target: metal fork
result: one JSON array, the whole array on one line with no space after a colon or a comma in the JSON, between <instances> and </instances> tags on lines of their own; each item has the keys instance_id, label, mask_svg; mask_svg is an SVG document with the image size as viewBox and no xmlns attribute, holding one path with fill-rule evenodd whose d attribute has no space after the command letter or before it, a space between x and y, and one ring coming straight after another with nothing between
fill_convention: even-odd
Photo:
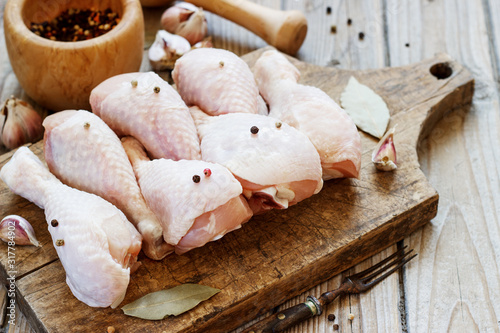
<instances>
[{"instance_id":1,"label":"metal fork","mask_svg":"<svg viewBox=\"0 0 500 333\"><path fill-rule=\"evenodd\" d=\"M375 265L363 271L345 278L341 284L337 289L323 293L319 298L312 296L308 296L306 302L294 306L272 315L258 322L241 333L268 333L280 332L287 329L312 317L321 314L325 306L329 304L336 298L341 295L348 294L355 294L365 292L377 284L385 278L400 268L416 256L417 254L410 255L413 250L406 251L406 246Z\"/></svg>"}]
</instances>

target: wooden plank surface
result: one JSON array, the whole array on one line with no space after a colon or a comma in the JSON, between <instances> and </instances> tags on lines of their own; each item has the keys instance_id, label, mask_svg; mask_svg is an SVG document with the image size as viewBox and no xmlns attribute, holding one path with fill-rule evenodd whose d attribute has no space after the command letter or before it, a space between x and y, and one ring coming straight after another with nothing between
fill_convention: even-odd
<instances>
[{"instance_id":1,"label":"wooden plank surface","mask_svg":"<svg viewBox=\"0 0 500 333\"><path fill-rule=\"evenodd\" d=\"M430 55L436 52L447 52L454 55L472 71L476 80L474 105L471 111L459 110L446 116L421 147L421 161L423 169L440 194L440 206L438 216L428 225L404 241L408 245L417 249L421 254L418 261L408 266L405 287L409 322L412 332L476 332L500 332L500 279L498 267L500 251L499 215L500 211L499 150L500 137L497 132L500 125L498 101L498 56L499 20L498 1L440 1L403 6L399 15L395 15L388 28L390 35L396 36L403 26L416 27L410 33L413 41L406 55L391 49L391 60L398 64L406 64L408 60Z\"/></svg>"},{"instance_id":2,"label":"wooden plank surface","mask_svg":"<svg viewBox=\"0 0 500 333\"><path fill-rule=\"evenodd\" d=\"M474 331L468 327L481 327L481 331L498 331L500 293L498 218L500 207L499 173L500 151L498 96L500 20L497 0L471 1L470 5L462 1L456 7L453 1L383 1L372 4L368 1L298 1L258 0L257 2L276 8L304 10L309 21L309 33L298 57L312 63L353 69L376 68L409 64L432 56L437 52L446 52L473 72L476 80L476 91L472 111L455 111L446 117L421 145L419 152L419 161L424 172L441 195L440 209L437 217L423 229L404 241L415 247L420 255L401 275L394 275L365 295L344 297L333 303L323 315L288 331L298 333L331 333L333 324L340 324L339 332L406 331L421 332L446 330L447 324L450 331ZM265 45L260 39L213 14L209 19L209 26L216 46L230 49L241 55ZM4 99L13 93L23 97L8 63L6 52L0 52L0 96ZM286 303L283 307L305 300L307 294L317 295L338 286L341 279L348 271L334 277ZM454 252L466 239L455 242L449 230L442 227L448 216L447 226L462 225L459 229L452 229L453 235L470 234L468 251ZM446 272L443 278L453 282L446 293L442 292L438 300L430 294L439 287L442 271ZM355 267L352 271L358 271L393 252L394 246ZM464 254L467 260L457 269L437 269L448 259L460 263ZM452 203L462 212L462 224L453 210L441 208ZM352 19L356 29L348 29L345 18L357 15L364 20ZM466 264L483 272L472 279L475 269L463 270ZM365 31L365 43L356 38L361 30ZM334 313L337 318L333 323L326 318L329 313ZM336 34L330 34L330 23L337 26ZM356 315L354 321L347 320L347 314L352 312ZM5 50L2 33L0 37L0 50ZM383 9L381 13L369 11L374 7ZM326 14L326 7L332 7L332 14ZM371 38L376 38L377 44L368 44ZM463 308L462 316L456 316L457 310ZM478 286L483 294L474 293ZM480 305L471 310L471 304ZM469 255L474 249L477 255ZM342 10L345 16L338 15Z\"/></svg>"},{"instance_id":3,"label":"wooden plank surface","mask_svg":"<svg viewBox=\"0 0 500 333\"><path fill-rule=\"evenodd\" d=\"M205 332L236 328L258 314L262 313L371 255L400 240L435 216L438 197L418 167L416 148L419 137L424 128L429 127L448 110L471 102L473 82L469 72L445 55L440 56L403 68L388 68L379 70L351 71L316 66L296 61L296 65L302 73L301 82L321 88L337 100L351 75L355 75L359 81L372 87L386 102L391 112L391 126L398 123L398 131L395 136L400 163L396 172L388 173L378 172L370 162L372 150L378 141L362 133L363 158L360 178L356 180L346 179L326 182L321 192L312 198L284 211L274 211L254 218L240 230L227 235L221 240L192 251L182 256L169 256L160 263L142 258L143 264L133 276L124 303L134 300L147 293L189 282L201 283L223 290L211 300L183 315L156 323L127 317L118 309L92 309L76 300L70 293L65 283L65 274L59 261L48 262L44 256L37 261L37 250L32 248L29 257L36 267L17 270L22 277L18 279L19 305L39 331L63 332L68 325L75 328L96 330L110 324L132 331L143 332L161 328L188 332L201 331ZM9 214L41 211L7 190L2 190L2 209ZM446 63L454 69L454 75L440 81L428 69L438 63ZM44 237L44 220L33 217L31 221ZM263 50L259 50L243 58L251 65ZM36 143L32 148L41 156L41 143ZM0 260L5 268L6 259L0 252ZM90 315L94 318L91 323L86 320ZM51 247L51 242L41 247Z\"/></svg>"}]
</instances>

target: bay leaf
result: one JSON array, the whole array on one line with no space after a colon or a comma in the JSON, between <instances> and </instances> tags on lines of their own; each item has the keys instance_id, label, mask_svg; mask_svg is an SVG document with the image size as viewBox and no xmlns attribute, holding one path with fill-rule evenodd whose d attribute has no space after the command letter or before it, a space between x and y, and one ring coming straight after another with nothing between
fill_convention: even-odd
<instances>
[{"instance_id":1,"label":"bay leaf","mask_svg":"<svg viewBox=\"0 0 500 333\"><path fill-rule=\"evenodd\" d=\"M353 120L357 127L363 131L371 135L380 139L386 131L389 122L390 116L388 108L384 100L369 87L360 83L352 76L351 76L345 89L340 97L341 105Z\"/></svg>"},{"instance_id":2,"label":"bay leaf","mask_svg":"<svg viewBox=\"0 0 500 333\"><path fill-rule=\"evenodd\" d=\"M193 308L201 302L208 299L219 292L219 289L197 284L183 284L172 288L150 293L122 307L123 312L127 315L150 320L160 320L170 315L178 315Z\"/></svg>"}]
</instances>

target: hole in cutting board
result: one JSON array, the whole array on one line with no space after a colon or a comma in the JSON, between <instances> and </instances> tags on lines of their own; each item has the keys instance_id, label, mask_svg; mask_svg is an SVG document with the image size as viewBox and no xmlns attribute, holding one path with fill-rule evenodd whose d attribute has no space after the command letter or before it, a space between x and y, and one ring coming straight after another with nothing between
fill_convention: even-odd
<instances>
[{"instance_id":1,"label":"hole in cutting board","mask_svg":"<svg viewBox=\"0 0 500 333\"><path fill-rule=\"evenodd\" d=\"M451 76L453 72L452 68L451 67L448 62L444 62L442 63L438 63L434 65L430 68L430 73L438 79L445 79Z\"/></svg>"}]
</instances>

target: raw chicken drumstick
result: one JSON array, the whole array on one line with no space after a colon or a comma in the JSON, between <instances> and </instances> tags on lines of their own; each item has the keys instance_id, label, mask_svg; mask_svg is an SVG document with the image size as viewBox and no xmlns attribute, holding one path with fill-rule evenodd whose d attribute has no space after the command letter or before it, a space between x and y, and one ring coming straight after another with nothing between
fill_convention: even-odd
<instances>
[{"instance_id":1,"label":"raw chicken drumstick","mask_svg":"<svg viewBox=\"0 0 500 333\"><path fill-rule=\"evenodd\" d=\"M200 48L188 52L176 61L172 76L180 95L188 106L197 106L209 115L217 115L236 112L251 113L267 113L267 106L260 95L251 70L243 60L235 54L227 50L212 48Z\"/></svg>"},{"instance_id":2,"label":"raw chicken drumstick","mask_svg":"<svg viewBox=\"0 0 500 333\"><path fill-rule=\"evenodd\" d=\"M145 146L150 156L154 158L167 158L176 160L183 159L200 159L199 141L194 123L189 113L188 108L175 89L155 73L151 72L145 73L130 73L118 75L107 79L92 90L90 97L90 102L93 112L101 118L120 137L127 135L133 136Z\"/></svg>"},{"instance_id":3,"label":"raw chicken drumstick","mask_svg":"<svg viewBox=\"0 0 500 333\"><path fill-rule=\"evenodd\" d=\"M218 163L228 168L242 184L243 192L255 214L274 208L284 209L319 192L323 186L321 166L318 153L310 141L304 134L272 117L254 114L234 113L217 116L208 116L196 107L189 108L197 125L201 141L202 159L209 162Z\"/></svg>"},{"instance_id":4,"label":"raw chicken drumstick","mask_svg":"<svg viewBox=\"0 0 500 333\"><path fill-rule=\"evenodd\" d=\"M175 252L180 255L194 248L204 246L207 242L219 239L228 232L240 228L241 224L249 220L252 216L252 212L243 196L241 185L227 169L220 165L197 160L184 160L176 161L164 159L150 160L140 143L132 137L124 137L122 143L132 163L143 194L148 204L161 220L164 228L164 236L167 242L175 246Z\"/></svg>"},{"instance_id":5,"label":"raw chicken drumstick","mask_svg":"<svg viewBox=\"0 0 500 333\"><path fill-rule=\"evenodd\" d=\"M44 210L49 231L55 248L66 273L66 281L74 296L91 307L116 307L124 298L130 277L130 272L137 264L137 256L141 248L141 236L120 210L110 203L98 196L69 187L60 182L27 147L20 147L11 159L0 171L0 177L13 192L31 201Z\"/></svg>"},{"instance_id":6,"label":"raw chicken drumstick","mask_svg":"<svg viewBox=\"0 0 500 333\"><path fill-rule=\"evenodd\" d=\"M354 123L347 113L325 93L318 88L297 83L300 74L297 68L286 59L284 55L274 50L270 50L263 53L252 68L261 94L269 105L270 111L269 115L279 119L303 132L315 146L319 153L323 170L323 179L327 180L332 178L349 177L357 178L359 174L361 161L361 142L359 133Z\"/></svg>"},{"instance_id":7,"label":"raw chicken drumstick","mask_svg":"<svg viewBox=\"0 0 500 333\"><path fill-rule=\"evenodd\" d=\"M143 237L143 250L146 255L158 261L173 251L173 247L165 243L161 225L154 213L148 207L140 191L133 169L117 135L97 116L85 110L68 110L56 113L45 118L43 124L45 128L44 141L44 149L45 159L50 171L60 180L67 185L100 196L118 207L136 227Z\"/></svg>"}]
</instances>

